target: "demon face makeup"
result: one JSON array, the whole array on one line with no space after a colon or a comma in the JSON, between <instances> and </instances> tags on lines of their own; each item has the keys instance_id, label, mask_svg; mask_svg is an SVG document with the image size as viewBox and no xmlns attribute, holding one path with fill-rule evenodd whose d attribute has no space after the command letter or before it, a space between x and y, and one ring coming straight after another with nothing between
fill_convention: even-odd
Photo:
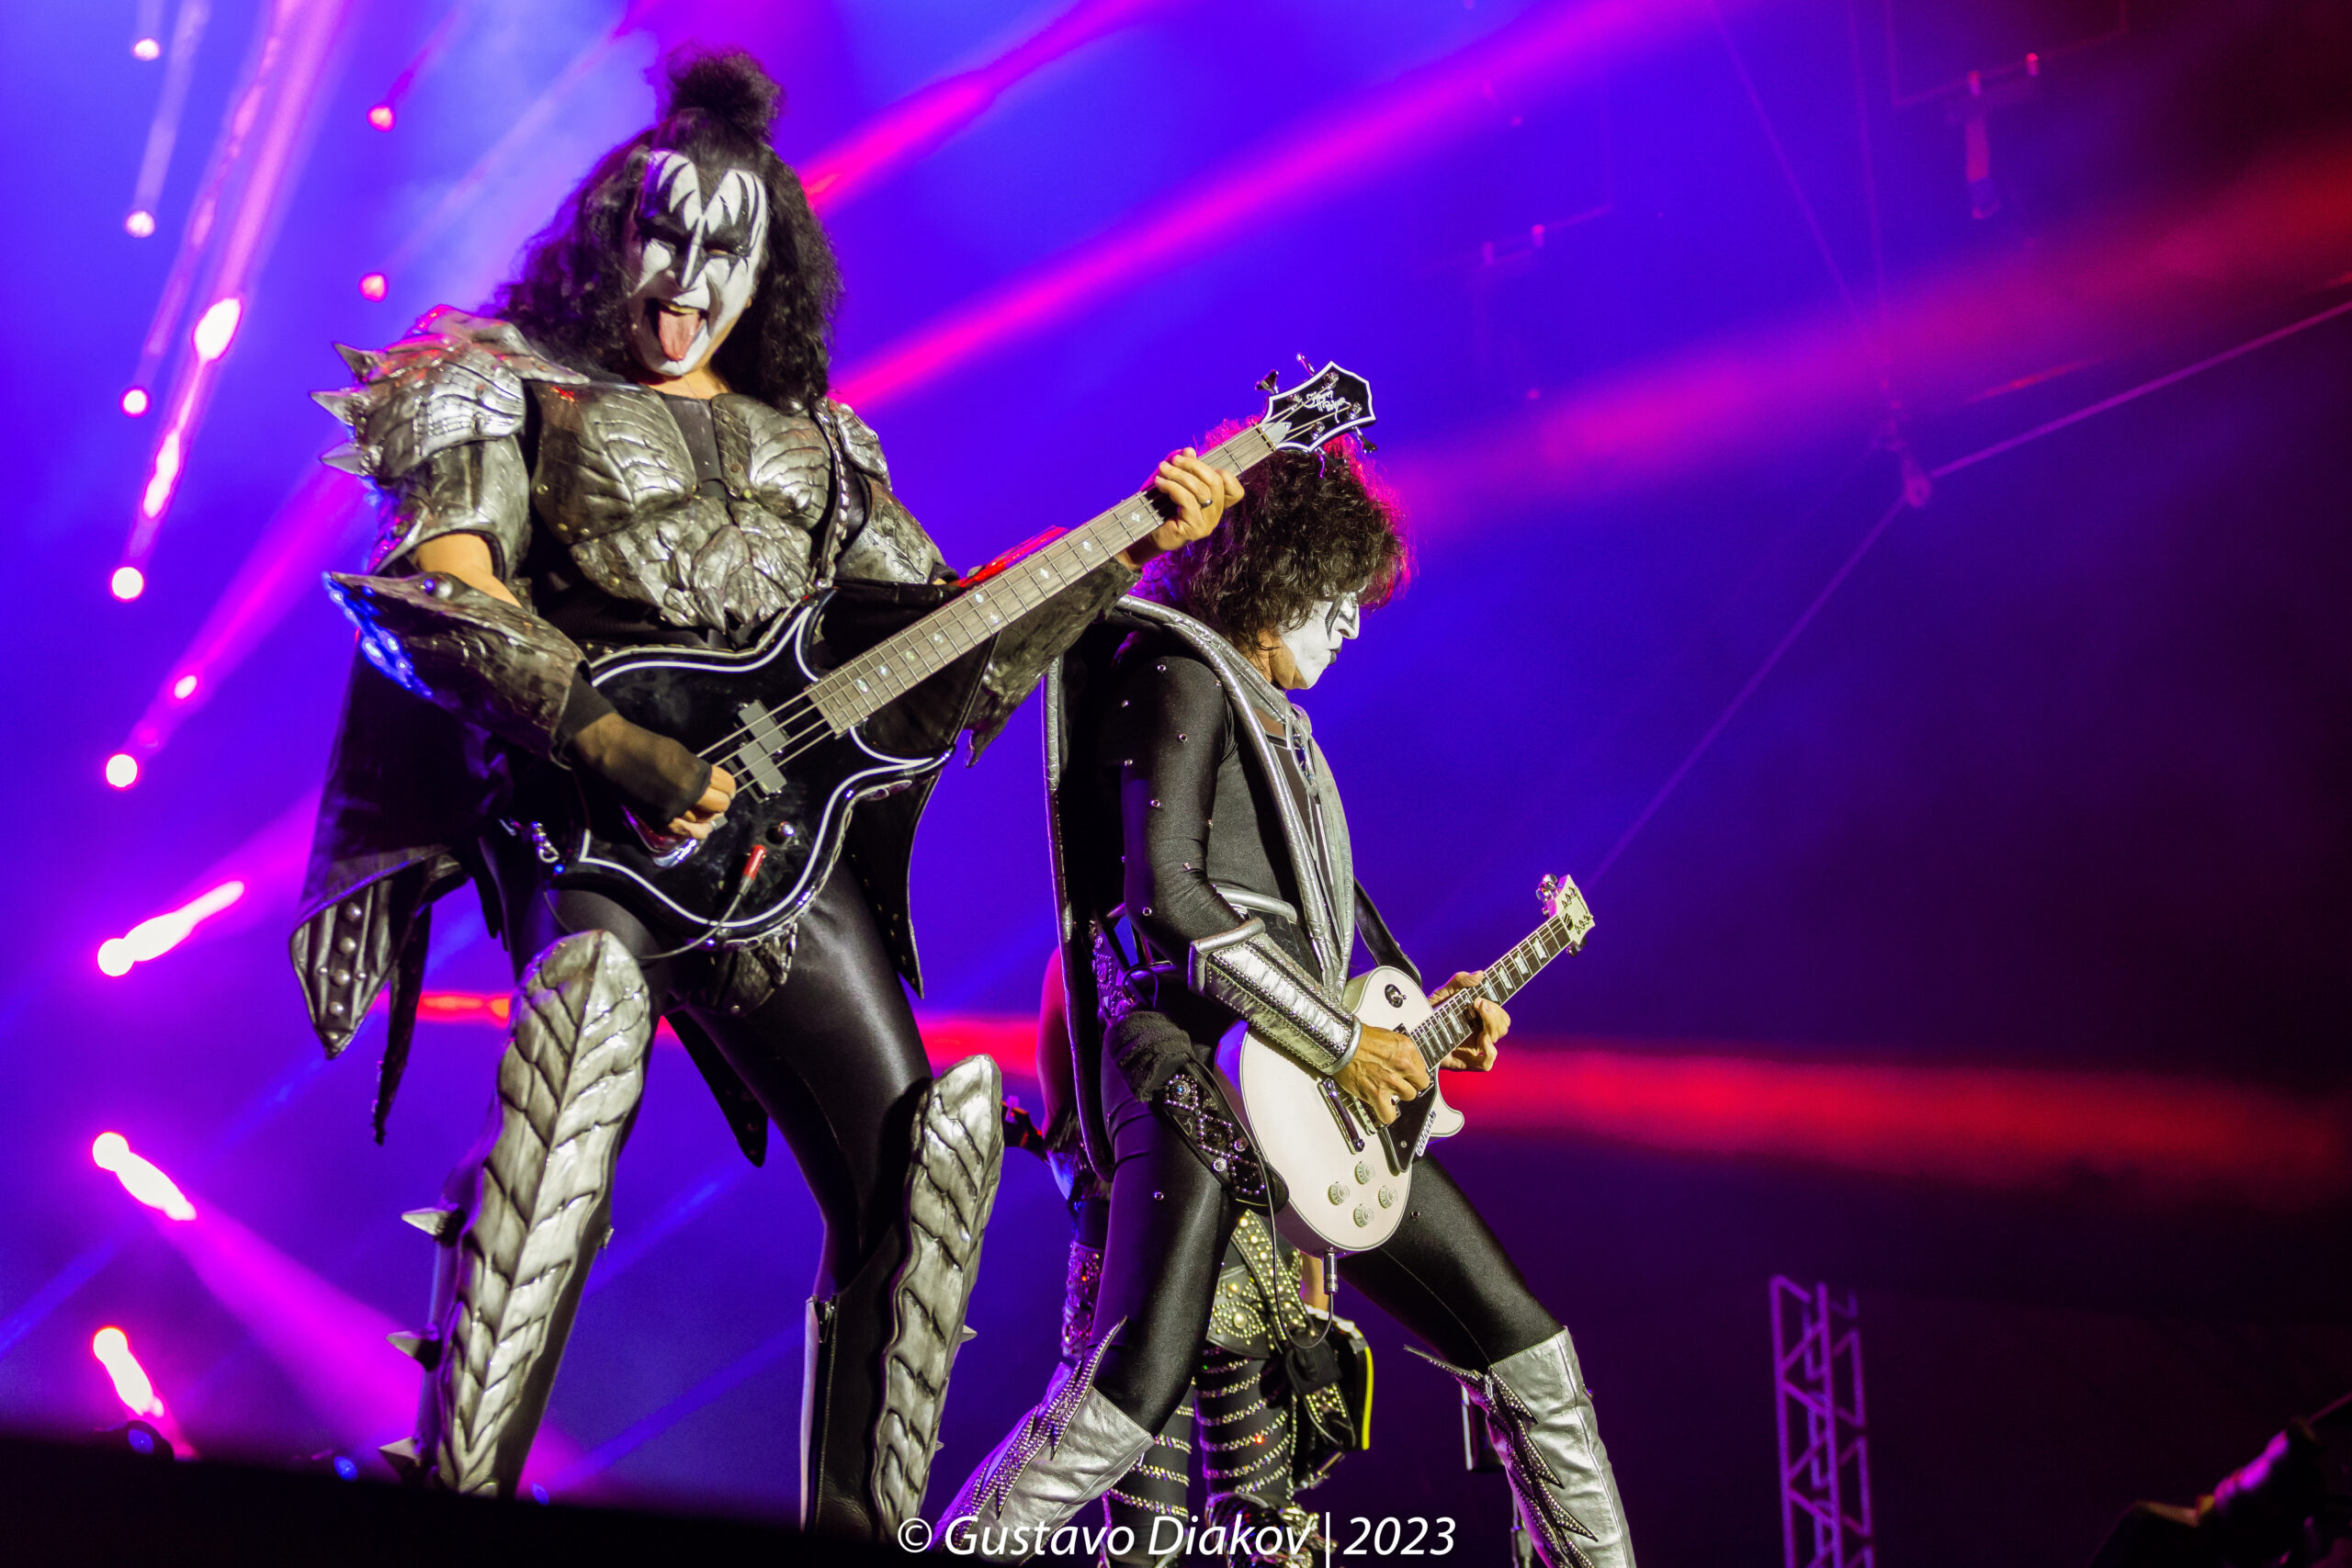
<instances>
[{"instance_id":1,"label":"demon face makeup","mask_svg":"<svg viewBox=\"0 0 2352 1568\"><path fill-rule=\"evenodd\" d=\"M625 231L624 265L634 281L628 305L631 346L647 370L662 378L683 378L704 366L742 314L758 283L769 219L765 187L750 167L730 162L698 162L673 149L652 152Z\"/></svg>"},{"instance_id":2,"label":"demon face makeup","mask_svg":"<svg viewBox=\"0 0 2352 1568\"><path fill-rule=\"evenodd\" d=\"M1311 688L1334 660L1343 641L1358 637L1361 624L1359 596L1351 592L1338 598L1317 603L1298 625L1280 633L1280 640L1289 653L1297 675L1295 690Z\"/></svg>"}]
</instances>

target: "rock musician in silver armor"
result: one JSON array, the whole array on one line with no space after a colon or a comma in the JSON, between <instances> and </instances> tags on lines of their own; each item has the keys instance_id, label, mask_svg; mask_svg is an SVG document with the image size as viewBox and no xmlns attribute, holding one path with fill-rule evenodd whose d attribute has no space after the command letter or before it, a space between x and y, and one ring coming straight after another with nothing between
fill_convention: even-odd
<instances>
[{"instance_id":1,"label":"rock musician in silver armor","mask_svg":"<svg viewBox=\"0 0 2352 1568\"><path fill-rule=\"evenodd\" d=\"M1429 1087L1418 1049L1407 1036L1361 1024L1338 1000L1358 937L1377 961L1417 975L1355 877L1348 825L1329 763L1290 693L1313 685L1402 572L1396 518L1356 451L1340 445L1317 455L1279 453L1249 476L1245 500L1221 532L1158 560L1113 623L1084 635L1047 679L1047 760L1080 1152L1110 1197L1085 1347L1058 1368L1046 1396L966 1483L938 1527L987 1560L1013 1562L1043 1549L1080 1507L1125 1478L1169 1423L1220 1334L1222 1262L1245 1211L1262 1222L1287 1200L1213 1079L1216 1043L1239 1023L1393 1120L1397 1102ZM1346 1287L1402 1322L1463 1386L1505 1464L1521 1522L1548 1568L1632 1568L1634 1557L1615 1483L1569 1334L1537 1299L1440 1159L1419 1160L1407 1215L1385 1245L1342 1259ZM1490 1069L1509 1019L1482 998L1480 1033L1442 1066ZM1440 996L1477 979L1460 974Z\"/></svg>"},{"instance_id":2,"label":"rock musician in silver armor","mask_svg":"<svg viewBox=\"0 0 2352 1568\"><path fill-rule=\"evenodd\" d=\"M768 136L780 92L746 54L674 57L658 123L608 152L533 246L487 316L437 309L385 352L345 351L356 385L320 398L353 432L331 460L370 478L383 496L383 537L368 575L330 579L361 640L292 953L322 1040L340 1052L381 989L392 1018L376 1108L378 1138L408 1049L434 898L471 877L516 964L511 1034L483 1136L434 1205L407 1215L439 1245L430 1321L399 1341L426 1371L416 1437L386 1450L410 1476L455 1491L512 1494L519 1480L594 1255L608 1235L613 1171L639 1108L655 1020L671 1019L755 1164L779 1126L825 1216L825 1248L810 1308L801 1450L803 1525L829 1534L882 1540L919 1509L1001 1164L1000 1080L984 1057L932 1077L902 983L920 984L906 899L910 841L929 785L856 808L844 857L792 931L735 948L702 951L649 908L566 885L531 804L567 775L616 796L643 823L700 839L729 806L727 772L615 711L584 676L586 660L628 646L741 647L819 585L861 581L888 593L948 595L956 575L900 502L874 432L826 392L827 334L839 284L826 238ZM1057 651L1133 581L1142 558L1206 533L1238 484L1181 453L1160 469L1170 520L1147 542L1006 631L942 712L887 711L937 750L964 727L984 745Z\"/></svg>"}]
</instances>

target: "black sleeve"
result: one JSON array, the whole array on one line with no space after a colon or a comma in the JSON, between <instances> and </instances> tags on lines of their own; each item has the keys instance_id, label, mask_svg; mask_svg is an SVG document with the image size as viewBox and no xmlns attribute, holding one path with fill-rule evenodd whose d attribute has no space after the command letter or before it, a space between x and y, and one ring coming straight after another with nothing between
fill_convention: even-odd
<instances>
[{"instance_id":1,"label":"black sleeve","mask_svg":"<svg viewBox=\"0 0 2352 1568\"><path fill-rule=\"evenodd\" d=\"M1172 655L1129 660L1104 736L1105 760L1118 765L1126 909L1160 955L1182 964L1193 942L1239 927L1244 920L1211 886L1206 873L1208 838L1221 760L1233 741L1231 706L1216 675L1198 660Z\"/></svg>"}]
</instances>

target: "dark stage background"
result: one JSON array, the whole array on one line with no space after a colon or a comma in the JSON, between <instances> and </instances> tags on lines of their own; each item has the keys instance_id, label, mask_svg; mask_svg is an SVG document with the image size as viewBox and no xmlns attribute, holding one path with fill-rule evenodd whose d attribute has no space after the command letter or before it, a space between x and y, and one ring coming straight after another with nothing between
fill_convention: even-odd
<instances>
[{"instance_id":1,"label":"dark stage background","mask_svg":"<svg viewBox=\"0 0 2352 1568\"><path fill-rule=\"evenodd\" d=\"M1646 1566L1780 1561L1767 1282L1776 1272L1858 1292L1883 1565L2080 1564L2132 1498L2192 1499L2293 1416L2352 1388L2352 1150L2346 1118L2352 794L2352 314L2312 321L2352 297L2352 11L2326 0L1635 3L1415 0L763 3L38 2L0 10L0 132L15 149L4 531L11 897L0 903L0 1422L64 1435L124 1418L91 1337L119 1325L188 1441L223 1458L357 1457L401 1433L414 1370L372 1337L422 1311L429 1246L402 1224L474 1135L501 1036L469 1010L506 972L463 899L444 906L416 1057L383 1149L365 1131L380 1021L330 1066L306 1029L282 944L350 641L314 575L365 554L356 494L313 462L339 434L303 395L343 378L329 342L382 344L434 302L478 303L581 170L649 116L648 63L687 39L752 47L789 88L779 149L810 175L847 276L836 383L885 437L903 494L959 562L1096 512L1303 353L1371 378L1383 462L1417 519L1419 575L1308 702L1348 792L1367 877L1425 969L1474 967L1524 933L1541 872L1574 873L1600 919L1590 947L1514 1004L1521 1036L1446 1156L1578 1337ZM663 1047L540 1453L552 1493L780 1517L793 1506L801 1319L817 1222L788 1161L750 1171L680 1051ZM1027 717L935 802L917 864L935 1045L1018 1051L1049 934L1035 727ZM1043 1168L1011 1159L931 1495L935 1506L1043 1385L1068 1231ZM1377 1442L1316 1496L1336 1514L1454 1514L1465 1561L1501 1559L1502 1483L1460 1471L1453 1393L1378 1321ZM180 1182L199 1217L152 1219L89 1155L107 1130ZM235 882L240 892L123 975L101 973L99 944Z\"/></svg>"}]
</instances>

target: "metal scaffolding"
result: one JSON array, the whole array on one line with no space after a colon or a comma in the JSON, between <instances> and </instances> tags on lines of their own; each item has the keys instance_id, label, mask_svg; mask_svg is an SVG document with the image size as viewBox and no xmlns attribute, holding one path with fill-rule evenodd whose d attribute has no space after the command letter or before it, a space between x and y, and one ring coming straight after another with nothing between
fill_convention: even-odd
<instances>
[{"instance_id":1,"label":"metal scaffolding","mask_svg":"<svg viewBox=\"0 0 2352 1568\"><path fill-rule=\"evenodd\" d=\"M1869 1483L1861 1357L1854 1296L1834 1299L1826 1283L1807 1287L1777 1276L1770 1285L1781 1508L1785 1568L1875 1568Z\"/></svg>"}]
</instances>

